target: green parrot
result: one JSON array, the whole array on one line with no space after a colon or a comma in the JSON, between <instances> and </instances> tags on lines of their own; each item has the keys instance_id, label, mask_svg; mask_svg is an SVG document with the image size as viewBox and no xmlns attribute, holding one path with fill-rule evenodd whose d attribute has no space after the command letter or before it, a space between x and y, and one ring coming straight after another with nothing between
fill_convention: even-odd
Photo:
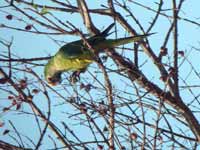
<instances>
[{"instance_id":1,"label":"green parrot","mask_svg":"<svg viewBox=\"0 0 200 150\"><path fill-rule=\"evenodd\" d=\"M68 43L61 47L57 53L49 60L45 67L44 71L45 79L50 85L54 86L60 83L61 83L61 75L63 72L70 71L78 71L80 72L86 70L86 69L90 63L91 64L94 60L94 54L92 50L88 49L87 45L85 44L83 40L79 40L72 42ZM98 35L96 35L87 39L88 42L98 53L103 52L104 49L109 48L113 48L117 46L129 43L134 41L135 42L141 41L142 39L146 37L151 34L147 34L129 37L125 38L113 39L107 39L105 38L109 35L108 33L113 26L115 24L111 24L108 28Z\"/></svg>"}]
</instances>

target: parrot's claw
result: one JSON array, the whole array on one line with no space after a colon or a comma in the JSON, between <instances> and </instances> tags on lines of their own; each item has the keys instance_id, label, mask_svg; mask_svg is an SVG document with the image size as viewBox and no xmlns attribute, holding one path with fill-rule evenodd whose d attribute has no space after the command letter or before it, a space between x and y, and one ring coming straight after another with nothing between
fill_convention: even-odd
<instances>
[{"instance_id":1,"label":"parrot's claw","mask_svg":"<svg viewBox=\"0 0 200 150\"><path fill-rule=\"evenodd\" d=\"M70 77L70 81L73 85L74 84L80 80L80 73L83 71L74 71Z\"/></svg>"}]
</instances>

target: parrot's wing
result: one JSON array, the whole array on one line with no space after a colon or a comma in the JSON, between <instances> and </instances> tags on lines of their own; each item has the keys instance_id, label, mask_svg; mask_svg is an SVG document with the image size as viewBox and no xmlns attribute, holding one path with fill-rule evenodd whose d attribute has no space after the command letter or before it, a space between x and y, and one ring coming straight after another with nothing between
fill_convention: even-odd
<instances>
[{"instance_id":1,"label":"parrot's wing","mask_svg":"<svg viewBox=\"0 0 200 150\"><path fill-rule=\"evenodd\" d=\"M71 59L76 58L80 58L80 57L84 58L84 57L88 58L86 57L91 57L92 52L90 51L86 45L87 44L84 44L83 40L77 40L79 41L75 41L67 44L61 47L61 48L58 54L60 54L64 56L65 58L69 58ZM90 46L101 45L105 40L106 36L110 35L109 34L110 29L111 30L114 25L114 23L112 23L112 24L108 26L105 30L98 35L96 35L87 39L88 43L92 45Z\"/></svg>"},{"instance_id":2,"label":"parrot's wing","mask_svg":"<svg viewBox=\"0 0 200 150\"><path fill-rule=\"evenodd\" d=\"M91 51L85 46L84 45L82 40L77 40L79 41L72 42L65 45L61 47L59 51L59 55L61 55L65 58L71 59L78 58L82 58L86 57L86 58L91 55Z\"/></svg>"}]
</instances>

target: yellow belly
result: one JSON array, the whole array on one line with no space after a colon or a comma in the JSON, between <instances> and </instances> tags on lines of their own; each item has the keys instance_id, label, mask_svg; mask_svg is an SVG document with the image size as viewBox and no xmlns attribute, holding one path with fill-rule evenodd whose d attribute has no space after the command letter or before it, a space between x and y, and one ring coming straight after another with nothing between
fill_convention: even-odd
<instances>
[{"instance_id":1,"label":"yellow belly","mask_svg":"<svg viewBox=\"0 0 200 150\"><path fill-rule=\"evenodd\" d=\"M86 68L89 64L93 62L93 60L89 59L84 59L77 58L73 59L64 59L61 61L58 60L58 58L55 64L55 65L57 69L58 70L63 71L67 71L71 70L74 71Z\"/></svg>"},{"instance_id":2,"label":"yellow belly","mask_svg":"<svg viewBox=\"0 0 200 150\"><path fill-rule=\"evenodd\" d=\"M71 66L70 70L78 70L86 68L91 62L92 64L92 60L86 59L70 59L70 66Z\"/></svg>"}]
</instances>

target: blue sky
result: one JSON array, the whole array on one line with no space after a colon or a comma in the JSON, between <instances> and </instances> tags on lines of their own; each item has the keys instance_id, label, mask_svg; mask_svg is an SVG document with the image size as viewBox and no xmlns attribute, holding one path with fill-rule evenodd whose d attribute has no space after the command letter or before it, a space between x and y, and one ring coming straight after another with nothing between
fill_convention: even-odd
<instances>
[{"instance_id":1,"label":"blue sky","mask_svg":"<svg viewBox=\"0 0 200 150\"><path fill-rule=\"evenodd\" d=\"M58 44L54 40L68 42L79 39L79 37L67 35L59 35L55 36L39 35L17 31L4 28L0 28L0 38L9 41L13 38L13 43L11 52L21 58L44 57L50 55L54 55L62 44L62 42ZM199 52L191 48L191 46L198 47L200 46L199 38L200 32L199 26L180 19L179 24L179 50L184 51L187 57L197 70L197 72L200 72L200 64L198 63L199 59ZM31 133L29 136L33 138L38 136L38 130L34 125L33 117L23 115L22 117L14 112L0 113L0 121L6 122L4 129L9 128L8 120L12 120L20 131L25 134ZM42 27L38 27L35 23L20 14L9 8L5 8L0 10L0 24L4 24L12 26L24 28L28 24L32 24L42 31ZM149 37L150 45L158 56L159 50L166 34L166 31L170 24L170 19L160 16L158 21L151 32L156 32L156 34ZM186 0L183 5L182 11L180 13L180 17L187 18L200 23L200 16L198 13L200 2L195 0L186 1ZM128 3L130 4L128 6L144 27L145 31L147 29L151 20L155 15L154 13L137 5ZM140 64L147 62L142 68L143 74L147 74L149 79L159 84L163 87L164 86L159 79L158 70L154 67L152 67L152 63L144 53L140 53ZM53 107L63 101L53 94L51 95L52 103L52 109L54 113L51 119L56 122L58 121L57 125L61 127L60 121L67 117L60 111L75 111L69 104L67 110L65 106ZM55 12L55 15L64 21L70 21L77 27L86 33L87 31L83 24L82 17L78 14L68 14ZM190 74L190 66L189 63L184 63L180 69L180 75L185 80L189 73L190 75L186 81L192 85L199 84L199 80L193 72ZM92 15L92 19L95 25L100 29L104 29L114 21L110 18L97 15ZM34 97L34 100L43 111L45 111L47 106L47 102L43 100L42 93ZM119 82L118 76L113 75L112 81L115 88L120 88L125 89L129 92L129 87L126 88L125 83ZM106 4L105 0L88 1L88 8L99 8L102 1ZM146 5L153 9L157 8L156 1L150 1L140 0L136 2ZM121 26L117 23L117 31L118 37L122 37L128 35ZM27 23L22 22L15 19L11 20L8 20L4 17L9 13L19 18L23 18ZM4 92L0 97L1 102L0 107L7 104L6 97L7 99L8 94ZM182 91L180 96L184 96L184 100L191 101L191 93ZM68 87L69 93L65 91L61 92L63 96L70 97L70 92L73 96L73 88L79 88L77 87ZM92 79L88 72L86 72L82 80L85 82L93 83L95 82L86 79ZM43 77L43 66L40 66L33 69L39 74L42 79ZM127 17L128 22L140 33L141 33L138 27L134 22L134 21ZM96 64L92 64L88 69L92 72L99 71ZM87 130L82 126L78 126L81 135L85 136ZM170 42L167 46L169 50L169 56L172 56L172 40L168 40ZM165 1L163 8L170 9L171 1ZM4 54L8 51L0 44L0 54ZM8 140L14 142L7 136L0 136L0 139ZM133 56L129 52L125 52L125 54L129 59ZM116 9L124 16L127 14L119 8ZM25 75L16 73L17 78L23 78ZM156 114L147 114L147 120L151 120L151 115L153 116ZM23 105L23 110L30 110L30 107ZM97 76L100 80L104 80L101 74L97 74ZM171 16L172 15L170 10L166 10L165 13ZM106 64L111 68L113 66L109 60ZM42 148L44 149L49 147L51 145L44 144ZM62 90L63 86L58 86L55 90ZM132 43L125 46L132 48ZM183 62L183 58L179 58L179 62ZM194 89L194 92L198 93L199 89ZM115 38L114 33L109 37ZM87 95L87 93L82 92L81 95ZM66 120L69 124L73 125L73 123ZM1 62L0 66L6 65ZM180 79L180 85L184 85L183 84ZM75 5L75 0L71 2ZM96 90L95 93L101 95ZM0 1L0 5L4 4ZM163 59L167 61L167 57ZM173 118L169 121L173 122ZM43 61L44 65L47 62ZM200 117L198 113L197 117Z\"/></svg>"}]
</instances>

